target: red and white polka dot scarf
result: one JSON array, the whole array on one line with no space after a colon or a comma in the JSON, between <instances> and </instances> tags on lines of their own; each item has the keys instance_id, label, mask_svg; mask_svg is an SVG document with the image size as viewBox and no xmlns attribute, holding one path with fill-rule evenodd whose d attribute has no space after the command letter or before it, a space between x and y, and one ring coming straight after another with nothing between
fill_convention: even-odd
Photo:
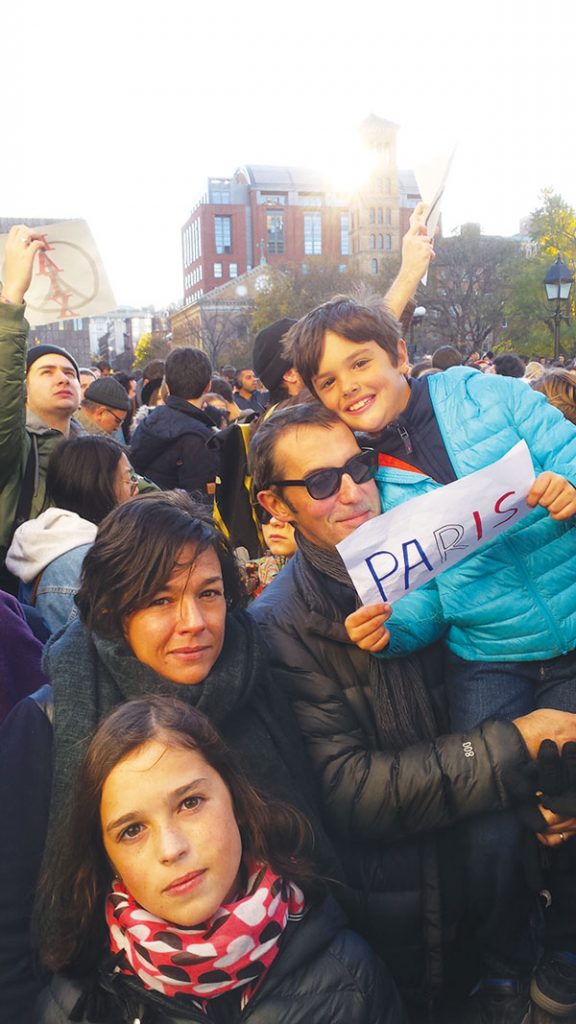
<instances>
[{"instance_id":1,"label":"red and white polka dot scarf","mask_svg":"<svg viewBox=\"0 0 576 1024\"><path fill-rule=\"evenodd\" d=\"M106 918L109 929L112 953L124 952L125 960L118 969L124 973L137 975L144 986L170 996L187 994L203 1001L217 997L234 989L243 987L242 1006L246 1003L279 951L279 940L289 919L297 919L303 916L305 908L303 894L295 884L286 882L265 865L257 864L248 867L249 875L245 896L221 907L208 922L189 928L171 924L141 908L120 883L115 882L106 903Z\"/></svg>"}]
</instances>

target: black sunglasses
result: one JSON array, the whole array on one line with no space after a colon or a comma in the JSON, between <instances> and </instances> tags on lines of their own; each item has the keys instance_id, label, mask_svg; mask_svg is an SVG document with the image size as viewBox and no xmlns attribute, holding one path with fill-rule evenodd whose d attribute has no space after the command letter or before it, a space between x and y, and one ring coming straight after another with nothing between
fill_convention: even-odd
<instances>
[{"instance_id":1,"label":"black sunglasses","mask_svg":"<svg viewBox=\"0 0 576 1024\"><path fill-rule=\"evenodd\" d=\"M343 475L349 475L356 484L363 484L374 478L377 470L377 453L372 449L363 449L361 453L354 456L339 468L334 467L317 470L309 474L304 480L271 480L269 486L275 485L279 487L294 486L304 486L312 498L318 500L323 500L337 493L340 488Z\"/></svg>"},{"instance_id":2,"label":"black sunglasses","mask_svg":"<svg viewBox=\"0 0 576 1024\"><path fill-rule=\"evenodd\" d=\"M262 525L267 525L270 521L272 517L271 513L260 504L256 502L253 506L254 514L258 522Z\"/></svg>"}]
</instances>

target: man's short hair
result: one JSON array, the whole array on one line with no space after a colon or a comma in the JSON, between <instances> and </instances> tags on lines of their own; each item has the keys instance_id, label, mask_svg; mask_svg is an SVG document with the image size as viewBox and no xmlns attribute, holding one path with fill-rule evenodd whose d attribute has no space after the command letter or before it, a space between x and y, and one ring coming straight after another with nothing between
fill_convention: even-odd
<instances>
[{"instance_id":1,"label":"man's short hair","mask_svg":"<svg viewBox=\"0 0 576 1024\"><path fill-rule=\"evenodd\" d=\"M231 384L221 376L213 375L211 381L211 391L216 394L220 395L225 401L230 403L233 402L233 393Z\"/></svg>"},{"instance_id":2,"label":"man's short hair","mask_svg":"<svg viewBox=\"0 0 576 1024\"><path fill-rule=\"evenodd\" d=\"M276 449L279 438L289 431L297 428L316 426L328 429L341 422L337 415L323 406L319 402L313 401L286 407L278 410L261 422L251 439L249 453L249 465L254 493L269 488L271 480L278 478L283 471L276 461Z\"/></svg>"},{"instance_id":3,"label":"man's short hair","mask_svg":"<svg viewBox=\"0 0 576 1024\"><path fill-rule=\"evenodd\" d=\"M433 354L431 363L432 367L441 370L445 370L453 366L462 365L462 355L456 348L450 345L444 345L436 349Z\"/></svg>"},{"instance_id":4,"label":"man's short hair","mask_svg":"<svg viewBox=\"0 0 576 1024\"><path fill-rule=\"evenodd\" d=\"M524 376L525 368L525 364L521 357L515 353L511 352L496 355L493 360L493 364L497 374L512 377L520 378Z\"/></svg>"},{"instance_id":5,"label":"man's short hair","mask_svg":"<svg viewBox=\"0 0 576 1024\"><path fill-rule=\"evenodd\" d=\"M171 395L185 399L196 399L201 396L210 382L212 373L212 367L208 356L199 349L188 347L183 347L172 350L167 357L165 367L165 378Z\"/></svg>"},{"instance_id":6,"label":"man's short hair","mask_svg":"<svg viewBox=\"0 0 576 1024\"><path fill-rule=\"evenodd\" d=\"M322 355L326 331L330 331L352 342L364 342L373 341L386 351L393 366L398 366L398 342L401 337L400 325L389 310L383 305L363 305L347 297L338 297L317 307L300 319L288 332L284 340L284 353L288 361L300 374L308 388L313 391L313 377L317 374Z\"/></svg>"},{"instance_id":7,"label":"man's short hair","mask_svg":"<svg viewBox=\"0 0 576 1024\"><path fill-rule=\"evenodd\" d=\"M164 377L165 367L165 361L158 359L150 362L144 367L143 374L143 379L150 380Z\"/></svg>"}]
</instances>

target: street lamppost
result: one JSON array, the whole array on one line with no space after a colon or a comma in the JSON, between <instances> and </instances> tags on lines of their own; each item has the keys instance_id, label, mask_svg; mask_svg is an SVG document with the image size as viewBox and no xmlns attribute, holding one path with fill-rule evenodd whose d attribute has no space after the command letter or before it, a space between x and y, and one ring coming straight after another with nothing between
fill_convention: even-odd
<instances>
[{"instance_id":1,"label":"street lamppost","mask_svg":"<svg viewBox=\"0 0 576 1024\"><path fill-rule=\"evenodd\" d=\"M554 359L558 361L559 353L559 340L560 324L562 320L570 321L569 313L561 313L561 303L567 304L572 283L574 279L569 269L558 254L556 259L547 272L544 280L548 301L557 303L553 314L549 319L554 323Z\"/></svg>"},{"instance_id":2,"label":"street lamppost","mask_svg":"<svg viewBox=\"0 0 576 1024\"><path fill-rule=\"evenodd\" d=\"M415 347L414 334L415 328L421 326L423 320L427 311L425 307L421 306L417 306L414 310L410 325L410 335L411 357L413 358L415 354Z\"/></svg>"}]
</instances>

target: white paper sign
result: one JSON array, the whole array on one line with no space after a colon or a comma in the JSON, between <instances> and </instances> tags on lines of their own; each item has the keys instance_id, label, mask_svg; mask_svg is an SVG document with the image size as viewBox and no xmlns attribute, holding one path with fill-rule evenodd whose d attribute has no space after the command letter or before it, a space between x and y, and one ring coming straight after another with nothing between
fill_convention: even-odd
<instances>
[{"instance_id":1,"label":"white paper sign","mask_svg":"<svg viewBox=\"0 0 576 1024\"><path fill-rule=\"evenodd\" d=\"M531 511L525 500L535 479L533 464L526 442L522 440L497 462L434 491L410 500L364 524L337 546L363 604L397 600L455 564L523 518Z\"/></svg>"},{"instance_id":2,"label":"white paper sign","mask_svg":"<svg viewBox=\"0 0 576 1024\"><path fill-rule=\"evenodd\" d=\"M454 155L454 148L449 156L443 155L417 165L414 170L416 179L423 201L429 205L429 209L426 220L426 224L430 238L434 237L440 218L442 201L446 183ZM422 277L422 284L426 285L428 272Z\"/></svg>"},{"instance_id":3,"label":"white paper sign","mask_svg":"<svg viewBox=\"0 0 576 1024\"><path fill-rule=\"evenodd\" d=\"M44 235L48 248L36 255L31 285L26 294L26 318L32 327L72 318L80 318L109 312L116 308L116 303L91 232L86 222L82 220L71 220L32 228L34 233ZM4 251L8 235L0 235L0 280L3 277Z\"/></svg>"}]
</instances>

